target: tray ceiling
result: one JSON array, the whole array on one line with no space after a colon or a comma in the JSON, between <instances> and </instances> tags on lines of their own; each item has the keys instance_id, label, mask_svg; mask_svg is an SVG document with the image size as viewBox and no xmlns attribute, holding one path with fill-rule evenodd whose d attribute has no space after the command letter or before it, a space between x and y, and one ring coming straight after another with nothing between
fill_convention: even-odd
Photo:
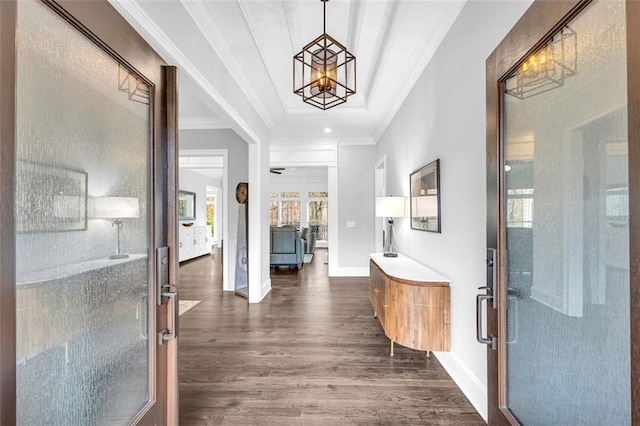
<instances>
[{"instance_id":1,"label":"tray ceiling","mask_svg":"<svg viewBox=\"0 0 640 426\"><path fill-rule=\"evenodd\" d=\"M170 64L178 66L181 71L181 128L219 128L225 126L242 128L246 137L258 139L267 134L271 141L316 141L328 137L343 143L374 143L380 136L410 91L464 5L464 1L422 0L332 0L327 3L327 32L347 47L357 57L357 93L344 104L327 111L322 111L302 102L292 91L293 55L322 32L322 2L318 0L152 0L110 0L114 6ZM322 132L326 126L332 129L330 136Z\"/></svg>"}]
</instances>

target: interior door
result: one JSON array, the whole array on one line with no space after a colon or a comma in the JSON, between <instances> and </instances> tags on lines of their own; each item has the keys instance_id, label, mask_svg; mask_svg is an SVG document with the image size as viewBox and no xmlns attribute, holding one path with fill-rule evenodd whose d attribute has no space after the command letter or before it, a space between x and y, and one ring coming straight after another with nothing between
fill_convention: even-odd
<instances>
[{"instance_id":1,"label":"interior door","mask_svg":"<svg viewBox=\"0 0 640 426\"><path fill-rule=\"evenodd\" d=\"M2 253L8 255L1 265L2 283L0 305L4 325L0 353L2 363L1 424L168 424L178 417L174 378L175 365L176 287L162 286L176 281L176 258L158 247L175 247L175 210L166 206L175 205L175 75L106 1L25 1L0 3L2 79L2 182L3 192Z\"/></svg>"},{"instance_id":2,"label":"interior door","mask_svg":"<svg viewBox=\"0 0 640 426\"><path fill-rule=\"evenodd\" d=\"M640 422L637 367L638 361L638 307L638 275L631 273L639 242L632 201L640 195L630 175L638 167L637 156L629 156L639 141L629 136L638 133L637 104L628 101L638 97L636 84L627 83L638 77L629 71L635 67L638 55L627 57L628 34L637 31L637 8L634 2L614 1L546 2L536 1L487 61L488 253L495 253L485 295L479 297L479 310L486 309L488 335L479 339L488 344L489 424L533 424L628 425ZM629 43L637 49L637 40Z\"/></svg>"}]
</instances>

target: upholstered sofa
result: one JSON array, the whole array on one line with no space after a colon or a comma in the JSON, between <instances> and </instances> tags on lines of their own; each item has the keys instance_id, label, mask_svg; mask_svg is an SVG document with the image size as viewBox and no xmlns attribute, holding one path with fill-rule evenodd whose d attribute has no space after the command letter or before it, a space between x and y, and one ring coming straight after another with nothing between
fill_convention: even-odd
<instances>
[{"instance_id":1,"label":"upholstered sofa","mask_svg":"<svg viewBox=\"0 0 640 426\"><path fill-rule=\"evenodd\" d=\"M284 227L271 227L270 238L271 245L270 256L270 263L271 267L284 266L296 267L301 268L303 264L303 244L295 227L282 226Z\"/></svg>"}]
</instances>

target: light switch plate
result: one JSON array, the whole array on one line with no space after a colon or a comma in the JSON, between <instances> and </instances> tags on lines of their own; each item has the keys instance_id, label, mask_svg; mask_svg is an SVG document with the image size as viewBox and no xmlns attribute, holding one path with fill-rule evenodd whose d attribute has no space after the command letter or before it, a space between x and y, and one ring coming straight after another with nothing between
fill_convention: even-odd
<instances>
[{"instance_id":1,"label":"light switch plate","mask_svg":"<svg viewBox=\"0 0 640 426\"><path fill-rule=\"evenodd\" d=\"M355 221L347 221L346 223L346 227L349 228L355 228Z\"/></svg>"}]
</instances>

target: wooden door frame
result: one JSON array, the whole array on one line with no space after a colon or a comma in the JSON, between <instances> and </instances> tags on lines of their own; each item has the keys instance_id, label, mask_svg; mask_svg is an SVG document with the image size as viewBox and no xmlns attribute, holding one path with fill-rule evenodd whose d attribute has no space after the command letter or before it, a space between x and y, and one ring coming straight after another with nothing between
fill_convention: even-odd
<instances>
[{"instance_id":1,"label":"wooden door frame","mask_svg":"<svg viewBox=\"0 0 640 426\"><path fill-rule=\"evenodd\" d=\"M486 64L486 110L487 116L486 133L487 195L487 247L497 249L498 281L495 289L500 289L505 281L504 243L501 228L504 220L501 209L504 184L504 174L501 166L504 162L502 146L504 130L501 126L503 82L530 53L540 47L589 4L592 0L576 0L556 1L536 0L488 58ZM630 291L631 315L630 319L631 333L631 398L632 424L640 424L640 77L640 21L640 2L627 0L627 49L629 154ZM502 385L503 381L502 374L506 352L504 339L498 339L497 351L487 347L488 407L489 423L493 425L518 424L504 405L506 390ZM497 310L487 308L488 335L497 337L503 335L502 325ZM498 304L504 306L506 299L504 292L497 291Z\"/></svg>"},{"instance_id":2,"label":"wooden door frame","mask_svg":"<svg viewBox=\"0 0 640 426\"><path fill-rule=\"evenodd\" d=\"M0 424L12 425L16 424L16 312L15 229L14 213L15 199L15 130L16 106L15 97L16 57L15 36L17 5L15 1L0 1L0 79L1 83L0 88L0 192L1 196L0 209L0 315L0 364Z\"/></svg>"},{"instance_id":3,"label":"wooden door frame","mask_svg":"<svg viewBox=\"0 0 640 426\"><path fill-rule=\"evenodd\" d=\"M631 371L632 425L640 424L640 76L640 1L626 0L627 50L628 149L629 163L629 221L630 251L630 316L631 338Z\"/></svg>"},{"instance_id":4,"label":"wooden door frame","mask_svg":"<svg viewBox=\"0 0 640 426\"><path fill-rule=\"evenodd\" d=\"M149 278L151 283L155 283L155 248L165 246L170 247L169 281L177 284L178 268L176 252L177 226L176 196L177 180L177 69L168 66L146 42L107 1L40 0L116 60L151 83L152 114L151 121L153 126L149 190L155 208L150 211L154 225L149 242L151 248ZM0 206L0 241L2 252L0 259L0 336L2 343L0 350L0 424L16 424L16 384L15 249L14 206L15 202L14 183L15 159L15 97L16 62L15 39L17 8L16 0L2 0L0 4L0 75L3 83L0 89L0 188L3 197ZM157 408L140 415L136 422L140 424L177 424L177 341L155 348L152 360L152 394L150 399L156 401ZM156 331L167 328L167 305L151 314L155 327L149 341L151 345L156 345ZM165 377L159 381L154 380L157 372ZM153 293L148 300L157 300ZM156 286L151 284L152 293Z\"/></svg>"}]
</instances>

